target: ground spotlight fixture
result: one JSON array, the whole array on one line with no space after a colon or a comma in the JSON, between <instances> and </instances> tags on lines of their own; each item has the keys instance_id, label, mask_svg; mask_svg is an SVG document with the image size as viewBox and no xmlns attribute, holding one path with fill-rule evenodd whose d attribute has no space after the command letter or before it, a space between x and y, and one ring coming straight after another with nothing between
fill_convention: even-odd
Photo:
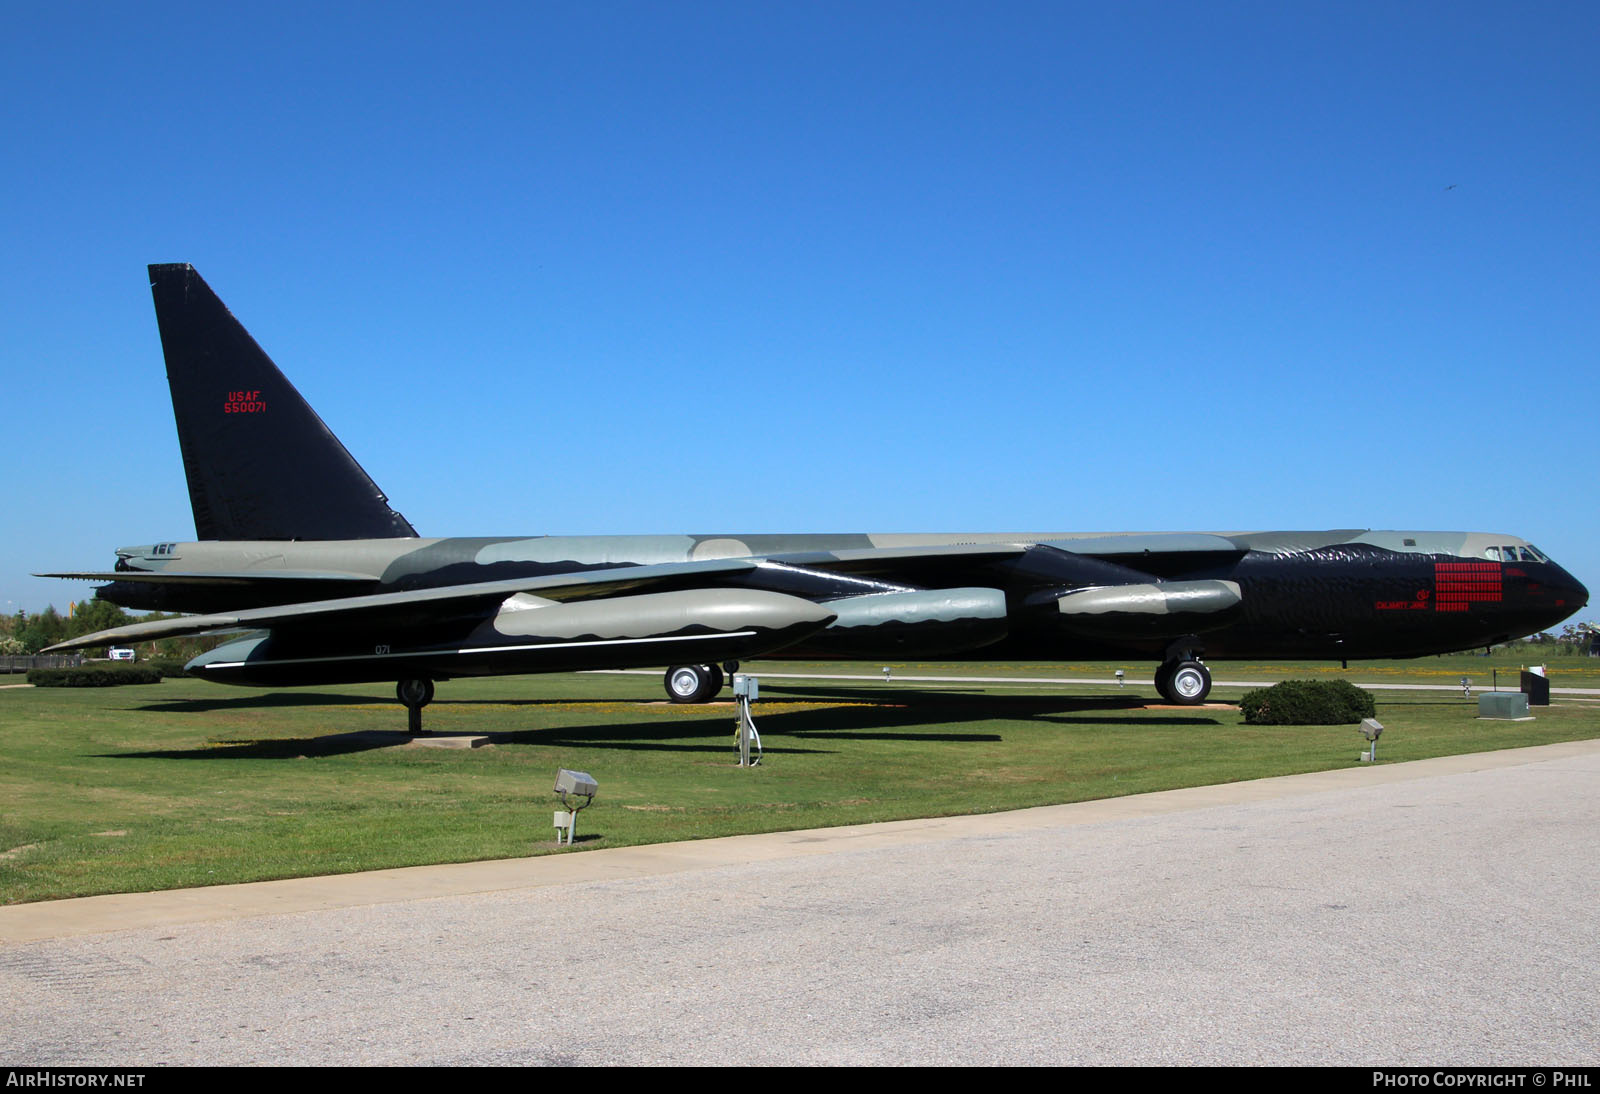
<instances>
[{"instance_id":1,"label":"ground spotlight fixture","mask_svg":"<svg viewBox=\"0 0 1600 1094\"><path fill-rule=\"evenodd\" d=\"M1376 744L1384 728L1382 724L1373 718L1365 718L1360 725L1360 731L1370 743L1370 750L1361 755L1361 762L1376 762Z\"/></svg>"},{"instance_id":2,"label":"ground spotlight fixture","mask_svg":"<svg viewBox=\"0 0 1600 1094\"><path fill-rule=\"evenodd\" d=\"M554 791L561 799L564 809L554 812L554 825L557 830L557 844L564 843L570 846L575 835L577 813L589 805L597 792L597 783L588 773L559 769L555 780ZM563 829L566 835L564 841L562 837Z\"/></svg>"},{"instance_id":3,"label":"ground spotlight fixture","mask_svg":"<svg viewBox=\"0 0 1600 1094\"><path fill-rule=\"evenodd\" d=\"M1124 686L1125 671L1120 668L1115 670L1115 677L1119 687L1120 688Z\"/></svg>"},{"instance_id":4,"label":"ground spotlight fixture","mask_svg":"<svg viewBox=\"0 0 1600 1094\"><path fill-rule=\"evenodd\" d=\"M1463 692L1463 696L1467 698L1471 697L1471 683L1468 677L1462 675L1460 682Z\"/></svg>"}]
</instances>

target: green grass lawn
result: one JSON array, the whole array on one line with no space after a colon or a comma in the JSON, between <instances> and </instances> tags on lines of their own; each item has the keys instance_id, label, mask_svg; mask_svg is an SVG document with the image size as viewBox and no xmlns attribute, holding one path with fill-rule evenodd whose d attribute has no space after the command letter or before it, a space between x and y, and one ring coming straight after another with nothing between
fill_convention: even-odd
<instances>
[{"instance_id":1,"label":"green grass lawn","mask_svg":"<svg viewBox=\"0 0 1600 1094\"><path fill-rule=\"evenodd\" d=\"M592 848L1049 804L1353 765L1365 742L1353 727L1245 727L1234 709L1157 707L1151 687L1023 685L915 690L878 683L765 681L755 715L766 745L766 762L755 770L735 767L732 703L694 707L666 705L659 676L589 674L445 682L424 718L430 730L494 734L493 746L470 750L379 747L343 734L404 728L404 712L379 685L268 692L184 680L106 689L0 690L0 903L554 852L551 785L558 766L589 771L601 785L595 804L582 815L574 854ZM1476 703L1455 692L1378 692L1382 762L1600 736L1600 701L1557 699L1530 723L1477 721ZM1357 680L1489 683L1491 667L1514 689L1517 663L1466 656L1351 667L1214 664L1222 680L1341 676ZM1116 665L902 664L894 675L1090 676L1110 680ZM1600 665L1552 663L1554 686L1600 687ZM881 676L877 666L771 664L771 672L819 671ZM1150 666L1129 664L1129 677L1148 678Z\"/></svg>"}]
</instances>

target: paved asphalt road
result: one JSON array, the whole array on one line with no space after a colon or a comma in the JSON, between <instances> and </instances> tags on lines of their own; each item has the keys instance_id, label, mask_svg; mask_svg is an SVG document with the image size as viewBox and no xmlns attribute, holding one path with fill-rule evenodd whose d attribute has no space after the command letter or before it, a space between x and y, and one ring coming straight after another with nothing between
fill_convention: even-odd
<instances>
[{"instance_id":1,"label":"paved asphalt road","mask_svg":"<svg viewBox=\"0 0 1600 1094\"><path fill-rule=\"evenodd\" d=\"M244 886L0 908L0 1065L788 1063L1267 1063L1585 1065L1600 1063L1600 741L1382 766L1011 813Z\"/></svg>"}]
</instances>

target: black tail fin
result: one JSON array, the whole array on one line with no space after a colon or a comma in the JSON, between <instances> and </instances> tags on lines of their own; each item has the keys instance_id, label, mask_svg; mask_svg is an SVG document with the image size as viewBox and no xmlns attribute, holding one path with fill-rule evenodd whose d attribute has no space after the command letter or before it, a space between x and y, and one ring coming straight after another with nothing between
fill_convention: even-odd
<instances>
[{"instance_id":1,"label":"black tail fin","mask_svg":"<svg viewBox=\"0 0 1600 1094\"><path fill-rule=\"evenodd\" d=\"M197 273L188 264L161 264L148 267L198 539L207 540L298 539L309 540L414 537L414 528L389 506L383 493Z\"/></svg>"}]
</instances>

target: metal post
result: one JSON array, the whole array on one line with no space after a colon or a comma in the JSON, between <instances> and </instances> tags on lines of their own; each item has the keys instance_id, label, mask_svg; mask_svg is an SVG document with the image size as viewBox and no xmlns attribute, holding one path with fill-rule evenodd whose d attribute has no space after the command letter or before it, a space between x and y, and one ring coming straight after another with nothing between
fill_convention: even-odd
<instances>
[{"instance_id":1,"label":"metal post","mask_svg":"<svg viewBox=\"0 0 1600 1094\"><path fill-rule=\"evenodd\" d=\"M751 701L759 696L759 684L755 677L737 673L733 681L736 704L736 733L739 755L739 767L752 767L761 764L762 748L759 734L755 726L750 708ZM755 748L755 757L751 757L752 741Z\"/></svg>"}]
</instances>

